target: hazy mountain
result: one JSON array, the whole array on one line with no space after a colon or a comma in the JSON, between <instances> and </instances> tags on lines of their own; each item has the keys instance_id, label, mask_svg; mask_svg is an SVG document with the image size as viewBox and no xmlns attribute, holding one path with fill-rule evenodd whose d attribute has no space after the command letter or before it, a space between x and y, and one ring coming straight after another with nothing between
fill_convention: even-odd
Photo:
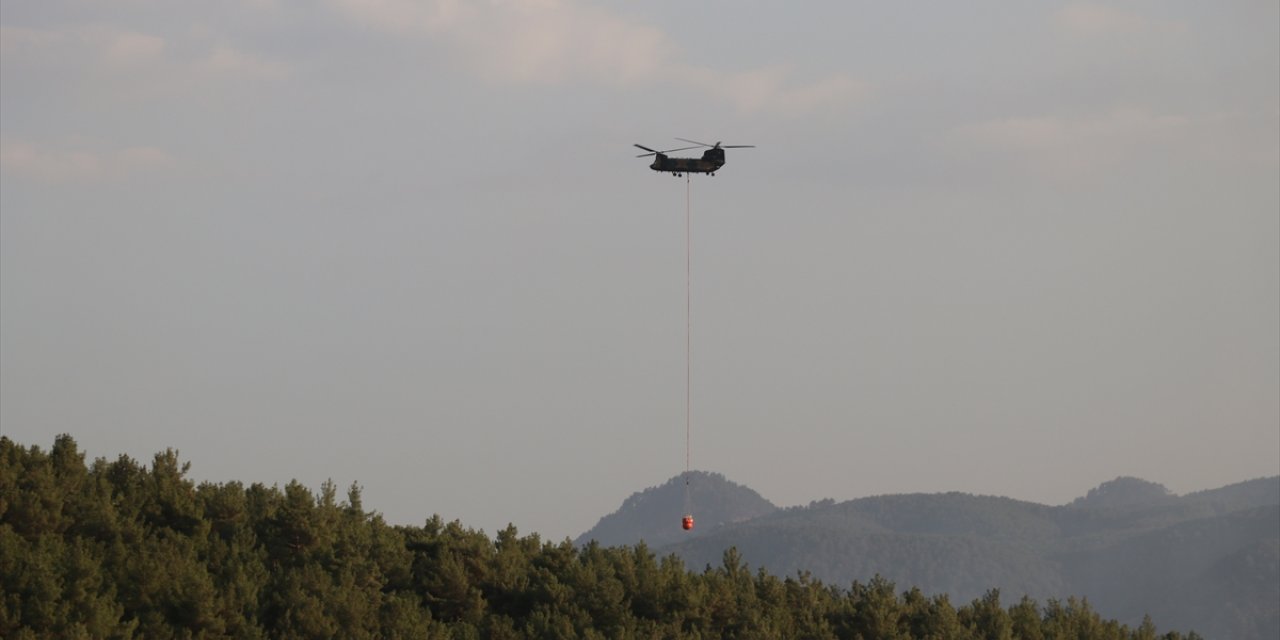
<instances>
[{"instance_id":1,"label":"hazy mountain","mask_svg":"<svg viewBox=\"0 0 1280 640\"><path fill-rule=\"evenodd\" d=\"M1125 476L1105 483L1065 506L1050 506L998 497L954 493L875 496L838 503L828 500L780 510L764 509L751 518L742 496L760 497L748 488L709 474L709 485L722 488L697 501L696 515L715 513L714 525L689 536L679 530L680 478L632 496L621 509L578 539L580 543L607 533L609 544L633 543L643 538L664 553L677 553L693 570L718 564L726 547L736 547L747 562L783 576L805 570L823 581L840 585L881 575L900 585L913 585L931 593L946 592L957 602L969 601L995 586L1012 599L1027 594L1043 602L1048 598L1085 597L1104 615L1137 625L1148 612L1165 627L1196 629L1209 638L1280 638L1280 475L1180 496L1153 482ZM709 499L715 495L733 496L734 503L721 507Z\"/></svg>"},{"instance_id":2,"label":"hazy mountain","mask_svg":"<svg viewBox=\"0 0 1280 640\"><path fill-rule=\"evenodd\" d=\"M1087 494L1073 501L1069 506L1076 507L1101 508L1128 507L1141 507L1173 503L1179 500L1167 488L1160 484L1132 477L1120 477L1102 484L1096 488L1089 490Z\"/></svg>"},{"instance_id":3,"label":"hazy mountain","mask_svg":"<svg viewBox=\"0 0 1280 640\"><path fill-rule=\"evenodd\" d=\"M1210 638L1280 638L1280 506L1273 505L1191 520L1127 538L1121 532L1114 543L1104 547L1064 553L1059 556L1066 584L1076 593L1087 595L1102 613L1123 620L1140 620L1145 613L1173 628L1193 628Z\"/></svg>"},{"instance_id":4,"label":"hazy mountain","mask_svg":"<svg viewBox=\"0 0 1280 640\"><path fill-rule=\"evenodd\" d=\"M1186 494L1184 498L1188 501L1210 503L1225 511L1231 510L1280 504L1280 475L1241 482L1219 488Z\"/></svg>"},{"instance_id":5,"label":"hazy mountain","mask_svg":"<svg viewBox=\"0 0 1280 640\"><path fill-rule=\"evenodd\" d=\"M1054 563L1039 546L1039 541L1057 530L1045 507L1006 499L955 494L879 496L827 506L796 508L714 532L661 550L679 554L691 569L714 565L723 549L735 545L750 564L783 575L806 571L826 583L847 584L858 576L868 579L879 574L900 585L920 586L932 593L948 592L957 602L970 600L997 586L1010 593L1061 594L1064 588Z\"/></svg>"},{"instance_id":6,"label":"hazy mountain","mask_svg":"<svg viewBox=\"0 0 1280 640\"><path fill-rule=\"evenodd\" d=\"M687 532L680 528L680 518L685 512L685 476L677 476L660 486L647 488L628 497L617 511L604 517L591 529L579 536L575 543L584 544L593 539L606 546L628 545L643 541L653 548L704 535L726 525L748 520L776 511L777 507L753 490L727 480L722 474L693 471L688 476L689 503L696 517L694 529Z\"/></svg>"}]
</instances>

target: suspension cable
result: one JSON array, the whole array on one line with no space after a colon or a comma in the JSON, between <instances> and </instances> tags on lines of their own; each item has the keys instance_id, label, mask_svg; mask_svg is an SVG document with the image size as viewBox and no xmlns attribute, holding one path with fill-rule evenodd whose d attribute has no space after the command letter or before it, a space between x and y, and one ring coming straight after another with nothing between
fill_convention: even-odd
<instances>
[{"instance_id":1,"label":"suspension cable","mask_svg":"<svg viewBox=\"0 0 1280 640\"><path fill-rule=\"evenodd\" d=\"M686 172L686 308L686 342L685 346L686 366L686 429L685 508L686 515L690 515L692 506L690 492L691 450L691 323L691 182L690 175Z\"/></svg>"}]
</instances>

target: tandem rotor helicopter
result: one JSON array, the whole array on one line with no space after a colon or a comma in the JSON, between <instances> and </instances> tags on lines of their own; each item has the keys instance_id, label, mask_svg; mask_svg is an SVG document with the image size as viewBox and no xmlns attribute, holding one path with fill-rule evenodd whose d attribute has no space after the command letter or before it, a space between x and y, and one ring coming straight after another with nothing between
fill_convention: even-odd
<instances>
[{"instance_id":1,"label":"tandem rotor helicopter","mask_svg":"<svg viewBox=\"0 0 1280 640\"><path fill-rule=\"evenodd\" d=\"M731 148L754 148L754 145L723 145L719 141L713 145L677 137L678 140L696 145L689 147L660 151L638 144L633 145L648 152L637 157L655 156L655 161L649 166L653 171L668 172L678 177L686 173L704 173L714 176L716 171L726 163L724 149ZM701 158L670 158L665 154L698 148L707 147Z\"/></svg>"}]
</instances>

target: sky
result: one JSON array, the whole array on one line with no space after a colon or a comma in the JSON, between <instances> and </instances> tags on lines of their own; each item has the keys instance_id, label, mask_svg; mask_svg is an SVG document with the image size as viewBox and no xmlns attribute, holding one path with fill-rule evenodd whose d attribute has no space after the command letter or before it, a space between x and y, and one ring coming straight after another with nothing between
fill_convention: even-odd
<instances>
[{"instance_id":1,"label":"sky","mask_svg":"<svg viewBox=\"0 0 1280 640\"><path fill-rule=\"evenodd\" d=\"M1139 476L1183 493L1280 473L1280 5L1271 0L1022 3L674 2L323 0L158 1L6 0L0 7L0 434L46 448L69 432L91 459L178 449L196 481L361 485L365 505L394 523L419 524L434 513L492 533L508 524L555 540L582 533L631 494L681 473L685 462L685 213L692 213L692 465L749 486L780 506L898 492L966 491L1060 505L1119 475ZM719 174L686 180L651 171L633 146L684 147L675 137L738 145Z\"/></svg>"}]
</instances>

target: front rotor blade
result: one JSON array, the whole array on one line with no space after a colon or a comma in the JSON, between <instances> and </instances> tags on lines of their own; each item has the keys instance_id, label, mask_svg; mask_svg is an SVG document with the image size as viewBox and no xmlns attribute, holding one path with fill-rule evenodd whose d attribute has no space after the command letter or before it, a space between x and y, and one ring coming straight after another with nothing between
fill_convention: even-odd
<instances>
[{"instance_id":1,"label":"front rotor blade","mask_svg":"<svg viewBox=\"0 0 1280 640\"><path fill-rule=\"evenodd\" d=\"M645 157L658 154L664 154L688 150L696 148L697 147L686 147L659 151L653 150L640 144L633 144L635 146L650 152L648 153L635 156L638 157Z\"/></svg>"}]
</instances>

